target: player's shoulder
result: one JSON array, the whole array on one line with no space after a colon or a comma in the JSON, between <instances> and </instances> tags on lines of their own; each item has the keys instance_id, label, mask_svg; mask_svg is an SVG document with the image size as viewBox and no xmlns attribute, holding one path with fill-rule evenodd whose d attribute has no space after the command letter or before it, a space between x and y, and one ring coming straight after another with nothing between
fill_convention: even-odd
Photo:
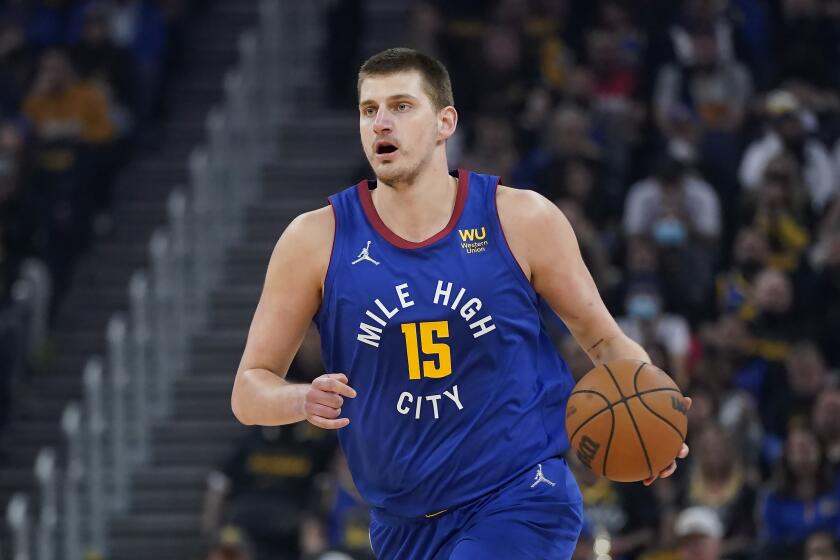
<instances>
[{"instance_id":1,"label":"player's shoulder","mask_svg":"<svg viewBox=\"0 0 840 560\"><path fill-rule=\"evenodd\" d=\"M502 225L505 229L538 224L543 221L551 219L559 210L554 204L542 195L532 190L499 185L496 192L496 205Z\"/></svg>"},{"instance_id":2,"label":"player's shoulder","mask_svg":"<svg viewBox=\"0 0 840 560\"><path fill-rule=\"evenodd\" d=\"M312 262L328 261L331 253L335 229L335 220L332 208L328 205L321 208L300 214L291 221L277 242L275 248L275 253L282 253L306 257L305 261Z\"/></svg>"},{"instance_id":3,"label":"player's shoulder","mask_svg":"<svg viewBox=\"0 0 840 560\"><path fill-rule=\"evenodd\" d=\"M326 237L332 238L335 227L335 219L333 209L328 205L317 209L303 213L294 218L287 228L286 232L297 237L302 237L305 239L311 239L320 240Z\"/></svg>"}]
</instances>

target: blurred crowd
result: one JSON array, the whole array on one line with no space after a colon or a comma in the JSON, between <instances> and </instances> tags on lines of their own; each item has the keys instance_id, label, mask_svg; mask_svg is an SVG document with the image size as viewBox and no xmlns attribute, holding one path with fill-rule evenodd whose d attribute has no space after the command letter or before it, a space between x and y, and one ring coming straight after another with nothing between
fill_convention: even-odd
<instances>
[{"instance_id":1,"label":"blurred crowd","mask_svg":"<svg viewBox=\"0 0 840 560\"><path fill-rule=\"evenodd\" d=\"M413 2L406 43L446 62L452 77L461 130L448 144L451 165L501 175L504 184L536 190L557 203L573 224L585 260L610 310L627 334L644 345L655 364L668 372L694 401L689 413L688 442L692 450L673 477L651 485L613 483L594 475L570 456L585 499L586 525L575 557L656 560L840 559L840 383L840 24L839 0L427 0ZM368 557L366 514L331 436L301 425L255 430L228 465L210 478L205 519L208 532L230 523L229 532L242 528L252 539L238 558L269 558ZM552 313L546 310L560 350L578 377L592 364ZM303 350L295 374L302 381L321 373L315 350Z\"/></svg>"},{"instance_id":2,"label":"blurred crowd","mask_svg":"<svg viewBox=\"0 0 840 560\"><path fill-rule=\"evenodd\" d=\"M0 5L0 300L6 301L22 260L33 255L45 261L52 277L56 302L60 301L71 277L73 264L97 233L104 233L110 227L108 210L115 174L138 145L150 142L155 118L162 114L164 85L178 63L181 25L192 6L190 0L1 0Z\"/></svg>"},{"instance_id":3,"label":"blurred crowd","mask_svg":"<svg viewBox=\"0 0 840 560\"><path fill-rule=\"evenodd\" d=\"M12 288L26 259L36 258L46 266L51 286L49 317L51 323L72 281L74 265L96 237L107 234L111 228L110 200L117 173L139 151L153 148L163 113L166 87L177 68L181 67L184 19L201 6L205 0L0 0L0 429L8 413L12 371L20 367L23 338L20 314L12 305Z\"/></svg>"},{"instance_id":4,"label":"blurred crowd","mask_svg":"<svg viewBox=\"0 0 840 560\"><path fill-rule=\"evenodd\" d=\"M645 346L654 362L668 372L695 402L689 413L691 455L674 477L651 486L612 484L575 465L586 501L587 523L579 558L593 558L608 548L612 558L655 559L760 558L837 558L836 536L840 535L840 392L837 375L840 359L840 30L840 2L833 0L501 0L491 4L467 0L416 3L412 20L412 41L448 63L465 133L450 155L460 166L500 174L505 184L535 189L557 203L573 224L583 253L602 295L625 332ZM557 324L558 343L577 376L589 371L592 363Z\"/></svg>"}]
</instances>

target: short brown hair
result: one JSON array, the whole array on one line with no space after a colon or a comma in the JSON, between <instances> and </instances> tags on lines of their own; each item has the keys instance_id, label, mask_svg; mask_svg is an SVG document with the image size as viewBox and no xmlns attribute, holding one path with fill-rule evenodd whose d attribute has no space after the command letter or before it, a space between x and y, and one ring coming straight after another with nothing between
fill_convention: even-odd
<instances>
[{"instance_id":1,"label":"short brown hair","mask_svg":"<svg viewBox=\"0 0 840 560\"><path fill-rule=\"evenodd\" d=\"M364 62L358 73L357 91L360 95L362 80L371 76L383 76L406 71L416 70L422 75L425 85L424 89L431 100L436 110L454 105L454 101L449 73L444 65L437 59L410 48L391 48L374 55Z\"/></svg>"}]
</instances>

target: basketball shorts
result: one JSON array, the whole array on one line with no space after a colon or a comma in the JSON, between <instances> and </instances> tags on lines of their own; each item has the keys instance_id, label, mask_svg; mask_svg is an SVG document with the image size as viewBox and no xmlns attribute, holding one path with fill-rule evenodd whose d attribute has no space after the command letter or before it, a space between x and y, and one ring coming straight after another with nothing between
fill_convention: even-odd
<instances>
[{"instance_id":1,"label":"basketball shorts","mask_svg":"<svg viewBox=\"0 0 840 560\"><path fill-rule=\"evenodd\" d=\"M373 551L379 560L542 560L547 559L568 560L573 554L583 523L582 497L575 479L563 458L557 457L543 462L522 473L498 489L470 503L438 514L417 519L398 518L379 510L372 511L370 534Z\"/></svg>"}]
</instances>

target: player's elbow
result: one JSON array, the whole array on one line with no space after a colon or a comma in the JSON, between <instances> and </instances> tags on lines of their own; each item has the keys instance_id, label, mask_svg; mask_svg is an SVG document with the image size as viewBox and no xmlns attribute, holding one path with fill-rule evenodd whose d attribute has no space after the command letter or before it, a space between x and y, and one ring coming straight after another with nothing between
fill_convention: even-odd
<instances>
[{"instance_id":1,"label":"player's elbow","mask_svg":"<svg viewBox=\"0 0 840 560\"><path fill-rule=\"evenodd\" d=\"M254 425L255 423L253 419L249 417L248 412L250 407L247 406L247 396L242 384L247 382L243 379L247 373L246 371L238 373L235 381L231 395L231 409L235 418L244 425Z\"/></svg>"},{"instance_id":2,"label":"player's elbow","mask_svg":"<svg viewBox=\"0 0 840 560\"><path fill-rule=\"evenodd\" d=\"M246 409L242 405L237 398L235 391L231 398L231 409L235 418L242 424L248 426L253 425L253 423L247 416Z\"/></svg>"}]
</instances>

